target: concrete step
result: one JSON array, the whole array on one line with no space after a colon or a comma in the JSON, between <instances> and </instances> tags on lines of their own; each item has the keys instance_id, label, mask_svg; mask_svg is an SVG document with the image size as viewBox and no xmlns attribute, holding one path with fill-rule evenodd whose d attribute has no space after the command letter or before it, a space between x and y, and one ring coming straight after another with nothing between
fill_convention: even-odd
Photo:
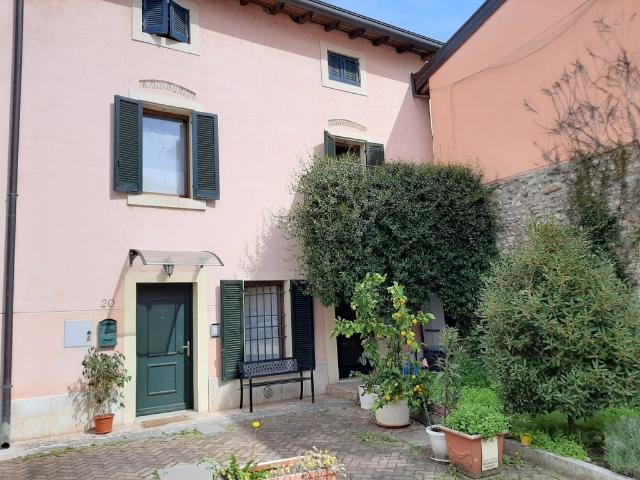
<instances>
[{"instance_id":1,"label":"concrete step","mask_svg":"<svg viewBox=\"0 0 640 480\"><path fill-rule=\"evenodd\" d=\"M339 381L338 383L328 385L326 393L331 396L342 398L352 401L355 403L359 401L358 389L358 385L360 385L361 381L357 379L347 379Z\"/></svg>"}]
</instances>

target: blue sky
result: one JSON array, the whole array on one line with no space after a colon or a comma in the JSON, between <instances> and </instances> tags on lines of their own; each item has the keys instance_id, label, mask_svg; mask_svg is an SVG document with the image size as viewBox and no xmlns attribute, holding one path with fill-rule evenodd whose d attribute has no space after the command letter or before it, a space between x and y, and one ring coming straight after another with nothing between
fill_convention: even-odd
<instances>
[{"instance_id":1,"label":"blue sky","mask_svg":"<svg viewBox=\"0 0 640 480\"><path fill-rule=\"evenodd\" d=\"M347 9L438 40L445 41L464 23L483 2L483 0L326 0L327 2Z\"/></svg>"}]
</instances>

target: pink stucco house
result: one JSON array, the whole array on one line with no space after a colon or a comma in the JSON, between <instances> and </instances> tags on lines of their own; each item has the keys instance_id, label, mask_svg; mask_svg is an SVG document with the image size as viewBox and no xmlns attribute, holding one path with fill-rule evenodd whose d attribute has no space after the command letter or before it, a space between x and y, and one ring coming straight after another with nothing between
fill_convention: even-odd
<instances>
[{"instance_id":1,"label":"pink stucco house","mask_svg":"<svg viewBox=\"0 0 640 480\"><path fill-rule=\"evenodd\" d=\"M289 184L300 163L315 153L355 151L370 165L397 159L429 163L433 157L428 101L413 95L411 77L441 46L440 42L313 0L25 0L24 7L20 128L6 115L0 116L0 148L19 160L13 303L3 305L5 333L3 442L85 429L90 419L86 402L78 391L82 360L89 346L103 343L125 353L132 378L125 391L125 408L117 413L116 422L134 422L142 415L179 410L210 411L238 407L237 361L298 356L314 369L316 394L339 379L338 346L329 336L335 311L305 296L294 281L300 279L289 245L272 219L292 205ZM12 49L14 2L0 1L0 112L12 110ZM274 386L271 401L297 396L297 385ZM0 183L5 189L8 166L0 168ZM255 403L268 400L261 390L255 390ZM19 132L19 149L9 147Z\"/></svg>"},{"instance_id":2,"label":"pink stucco house","mask_svg":"<svg viewBox=\"0 0 640 480\"><path fill-rule=\"evenodd\" d=\"M478 10L449 40L436 56L413 75L416 94L429 96L432 118L435 160L475 165L482 169L487 181L503 180L547 167L542 151L555 141L546 128L553 124L556 113L552 102L543 91L575 69L575 62L579 60L594 79L603 74L592 56L614 64L623 49L635 65L640 64L640 3L636 0L487 0ZM591 90L590 95L598 102L597 94ZM640 114L636 112L636 122L640 122ZM576 94L575 101L580 102L580 94Z\"/></svg>"}]
</instances>

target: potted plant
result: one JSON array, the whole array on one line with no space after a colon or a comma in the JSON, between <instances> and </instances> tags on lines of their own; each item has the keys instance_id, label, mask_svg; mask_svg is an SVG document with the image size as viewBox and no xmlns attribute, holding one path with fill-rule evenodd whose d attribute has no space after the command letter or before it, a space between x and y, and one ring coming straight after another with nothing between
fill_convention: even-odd
<instances>
[{"instance_id":1,"label":"potted plant","mask_svg":"<svg viewBox=\"0 0 640 480\"><path fill-rule=\"evenodd\" d=\"M438 414L445 419L457 402L461 388L461 382L459 358L462 350L457 329L447 326L442 333L441 341L444 355L436 360L439 371L434 382L433 395L432 399L439 408ZM430 458L436 462L449 463L447 443L444 432L440 424L436 423L426 427L426 433L429 438L433 454Z\"/></svg>"},{"instance_id":2,"label":"potted plant","mask_svg":"<svg viewBox=\"0 0 640 480\"><path fill-rule=\"evenodd\" d=\"M232 455L227 465L221 465L214 461L207 462L213 467L213 480L220 480L311 480L315 479L334 480L344 477L344 467L338 462L336 458L325 451L321 451L314 448L303 455L279 460L257 463L250 461L241 467L238 463L236 457Z\"/></svg>"},{"instance_id":3,"label":"potted plant","mask_svg":"<svg viewBox=\"0 0 640 480\"><path fill-rule=\"evenodd\" d=\"M125 356L119 352L107 353L97 351L93 346L88 352L82 363L83 369L83 375L89 395L93 398L96 408L96 416L94 414L95 434L105 434L112 431L114 413L110 410L114 405L124 407L122 392L125 383L131 380L124 365Z\"/></svg>"},{"instance_id":4,"label":"potted plant","mask_svg":"<svg viewBox=\"0 0 640 480\"><path fill-rule=\"evenodd\" d=\"M477 478L498 473L502 466L503 462L504 436L508 430L508 420L501 410L501 405L495 393L489 389L466 389L452 413L445 420L441 429L445 432L450 462L465 474L473 478Z\"/></svg>"},{"instance_id":5,"label":"potted plant","mask_svg":"<svg viewBox=\"0 0 640 480\"><path fill-rule=\"evenodd\" d=\"M390 316L382 316L381 291L387 276L379 274L367 274L364 280L356 285L351 305L356 314L355 320L337 319L331 336L344 335L348 338L354 334L361 334L364 355L373 367L375 384L369 384L370 388L378 387L378 397L374 405L376 421L381 426L393 428L410 425L410 407L421 407L424 403L428 383L430 379L428 371L412 358L412 353L418 352L421 348L415 337L414 327L428 324L434 317L430 314L424 313L412 314L407 305L408 300L403 287L396 282L386 290L391 295L392 307ZM413 373L404 374L408 365Z\"/></svg>"},{"instance_id":6,"label":"potted plant","mask_svg":"<svg viewBox=\"0 0 640 480\"><path fill-rule=\"evenodd\" d=\"M365 410L372 410L376 401L377 401L379 389L378 379L374 372L367 374L358 373L355 375L364 382L358 386L358 390L360 407Z\"/></svg>"}]
</instances>

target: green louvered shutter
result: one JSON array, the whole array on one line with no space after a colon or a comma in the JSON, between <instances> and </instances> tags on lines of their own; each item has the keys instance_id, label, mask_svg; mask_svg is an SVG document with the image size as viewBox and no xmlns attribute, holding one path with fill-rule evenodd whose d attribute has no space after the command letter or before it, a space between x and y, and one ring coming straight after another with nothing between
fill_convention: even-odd
<instances>
[{"instance_id":1,"label":"green louvered shutter","mask_svg":"<svg viewBox=\"0 0 640 480\"><path fill-rule=\"evenodd\" d=\"M382 165L385 163L384 152L384 145L380 144L372 143L366 143L366 164L369 166L373 166Z\"/></svg>"},{"instance_id":2,"label":"green louvered shutter","mask_svg":"<svg viewBox=\"0 0 640 480\"><path fill-rule=\"evenodd\" d=\"M222 352L222 379L227 380L238 379L238 363L244 361L244 315L243 308L244 304L243 295L243 281L226 281L222 280L221 286Z\"/></svg>"},{"instance_id":3,"label":"green louvered shutter","mask_svg":"<svg viewBox=\"0 0 640 480\"><path fill-rule=\"evenodd\" d=\"M336 147L335 138L330 134L326 131L324 133L324 137L325 155L331 156L335 156L336 154Z\"/></svg>"},{"instance_id":4,"label":"green louvered shutter","mask_svg":"<svg viewBox=\"0 0 640 480\"><path fill-rule=\"evenodd\" d=\"M293 355L297 360L299 366L305 369L315 369L315 364L314 323L313 308L313 299L311 295L306 292L306 283L299 281L291 281L291 302Z\"/></svg>"},{"instance_id":5,"label":"green louvered shutter","mask_svg":"<svg viewBox=\"0 0 640 480\"><path fill-rule=\"evenodd\" d=\"M192 113L192 148L193 194L195 198L218 200L220 197L219 158L218 123L218 115L199 112Z\"/></svg>"},{"instance_id":6,"label":"green louvered shutter","mask_svg":"<svg viewBox=\"0 0 640 480\"><path fill-rule=\"evenodd\" d=\"M115 107L114 112L115 123L114 128L114 191L138 193L142 191L142 125L143 111L142 102L119 96L115 96L114 103Z\"/></svg>"}]
</instances>

